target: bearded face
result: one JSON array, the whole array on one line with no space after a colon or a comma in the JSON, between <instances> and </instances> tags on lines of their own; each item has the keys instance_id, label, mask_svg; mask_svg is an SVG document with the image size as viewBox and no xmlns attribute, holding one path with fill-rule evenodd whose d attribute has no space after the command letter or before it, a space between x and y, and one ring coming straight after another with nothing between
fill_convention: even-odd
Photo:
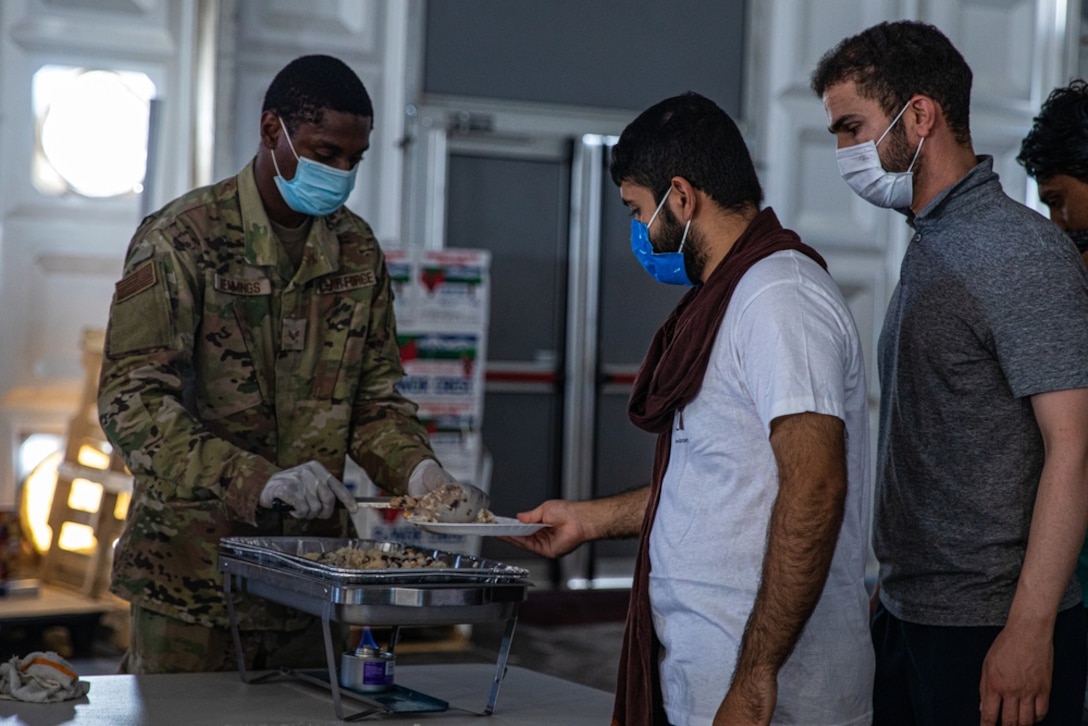
<instances>
[{"instance_id":1,"label":"bearded face","mask_svg":"<svg viewBox=\"0 0 1088 726\"><path fill-rule=\"evenodd\" d=\"M693 229L689 229L686 241L684 239L685 224L680 222L666 205L662 209L657 222L654 226L658 233L649 235L650 242L656 253L669 253L679 251L683 241L684 246L682 251L686 273L691 281L696 282L702 279L702 274L705 268L707 259L704 241Z\"/></svg>"},{"instance_id":2,"label":"bearded face","mask_svg":"<svg viewBox=\"0 0 1088 726\"><path fill-rule=\"evenodd\" d=\"M915 160L916 146L911 146L908 142L903 124L899 123L890 130L887 137L882 145L884 152L880 155L884 169L890 172L905 172L909 169L917 176L923 166L923 159L921 155ZM915 164L911 167L912 160Z\"/></svg>"}]
</instances>

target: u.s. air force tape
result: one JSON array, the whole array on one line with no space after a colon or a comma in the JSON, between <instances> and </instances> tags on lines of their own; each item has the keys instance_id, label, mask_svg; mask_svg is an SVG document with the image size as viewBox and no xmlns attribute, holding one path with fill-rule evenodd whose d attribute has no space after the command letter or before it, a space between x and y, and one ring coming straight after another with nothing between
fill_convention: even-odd
<instances>
[{"instance_id":1,"label":"u.s. air force tape","mask_svg":"<svg viewBox=\"0 0 1088 726\"><path fill-rule=\"evenodd\" d=\"M319 294L325 295L363 287L374 286L377 278L372 270L363 271L325 277L317 281L317 290Z\"/></svg>"}]
</instances>

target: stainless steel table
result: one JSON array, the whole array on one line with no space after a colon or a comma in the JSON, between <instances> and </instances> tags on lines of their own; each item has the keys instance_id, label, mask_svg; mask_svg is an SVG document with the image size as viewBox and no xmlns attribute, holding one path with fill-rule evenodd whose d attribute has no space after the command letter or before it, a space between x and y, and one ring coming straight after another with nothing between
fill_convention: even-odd
<instances>
[{"instance_id":1,"label":"stainless steel table","mask_svg":"<svg viewBox=\"0 0 1088 726\"><path fill-rule=\"evenodd\" d=\"M30 704L0 700L0 723L4 726L61 726L69 723L84 726L273 726L343 725L332 713L330 691L290 678L257 685L244 684L235 672L138 676L120 675L86 677L92 686L86 699L55 704ZM397 666L396 682L450 702L450 711L398 716L392 721L403 726L468 726L516 724L520 726L585 726L609 724L613 695L519 667L509 667L504 682L502 699L492 715L484 720L476 714L484 706L481 685L493 676L494 664L452 664L440 665Z\"/></svg>"}]
</instances>

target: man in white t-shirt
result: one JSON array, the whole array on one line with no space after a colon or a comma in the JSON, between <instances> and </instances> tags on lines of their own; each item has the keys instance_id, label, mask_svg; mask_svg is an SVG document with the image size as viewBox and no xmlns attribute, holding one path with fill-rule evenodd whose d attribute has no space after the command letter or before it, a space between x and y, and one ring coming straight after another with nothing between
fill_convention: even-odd
<instances>
[{"instance_id":1,"label":"man in white t-shirt","mask_svg":"<svg viewBox=\"0 0 1088 726\"><path fill-rule=\"evenodd\" d=\"M770 208L760 210L762 192L743 138L730 117L709 100L690 92L652 106L627 127L613 151L611 174L632 214L632 250L649 274L662 283L693 285L655 337L639 371L628 411L633 424L658 434L652 485L611 497L581 502L550 500L518 518L552 525L532 536L510 540L543 555L560 556L591 539L641 535L613 724L870 724L873 660L864 577L870 506L867 396L861 347L849 310L819 255L781 225Z\"/></svg>"}]
</instances>

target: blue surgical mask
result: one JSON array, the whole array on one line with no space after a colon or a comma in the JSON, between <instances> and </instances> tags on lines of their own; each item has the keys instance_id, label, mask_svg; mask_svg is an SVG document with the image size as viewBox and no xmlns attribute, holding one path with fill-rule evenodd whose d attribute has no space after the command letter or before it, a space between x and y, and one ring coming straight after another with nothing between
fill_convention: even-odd
<instances>
[{"instance_id":1,"label":"blue surgical mask","mask_svg":"<svg viewBox=\"0 0 1088 726\"><path fill-rule=\"evenodd\" d=\"M631 220L631 248L636 258L642 266L655 280L667 284L690 286L694 284L688 276L682 251L691 223L691 219L686 223L678 251L661 253L655 252L649 238L649 228L662 209L671 191L671 186L666 192L649 222L645 224L636 219Z\"/></svg>"},{"instance_id":2,"label":"blue surgical mask","mask_svg":"<svg viewBox=\"0 0 1088 726\"><path fill-rule=\"evenodd\" d=\"M289 181L282 178L274 152L272 158L276 173L274 181L286 204L296 212L312 216L323 216L333 213L345 203L354 186L357 166L345 171L299 156L295 150L283 121L279 119L291 149L298 162L294 177Z\"/></svg>"}]
</instances>

